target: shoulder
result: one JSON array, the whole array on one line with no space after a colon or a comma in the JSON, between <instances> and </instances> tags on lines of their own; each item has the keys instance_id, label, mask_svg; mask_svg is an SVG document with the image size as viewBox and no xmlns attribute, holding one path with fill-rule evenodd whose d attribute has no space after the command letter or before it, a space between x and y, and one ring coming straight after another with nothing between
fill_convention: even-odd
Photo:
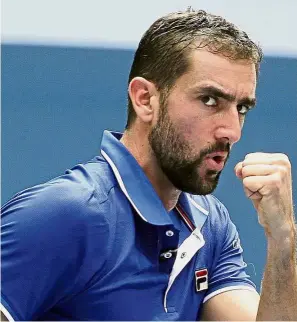
<instances>
[{"instance_id":1,"label":"shoulder","mask_svg":"<svg viewBox=\"0 0 297 322\"><path fill-rule=\"evenodd\" d=\"M1 288L10 304L16 303L19 312L11 311L22 316L21 320L32 320L37 315L44 305L51 307L71 294L76 294L82 291L94 274L99 274L106 261L110 248L110 224L108 216L110 212L109 195L113 188L113 182L105 172L104 165L99 164L92 170L87 164L77 166L69 170L65 174L50 181L27 189L17 194L3 206L1 225L1 259L3 270L4 282ZM31 298L35 298L32 303Z\"/></svg>"},{"instance_id":2,"label":"shoulder","mask_svg":"<svg viewBox=\"0 0 297 322\"><path fill-rule=\"evenodd\" d=\"M96 166L91 164L78 165L70 170L67 170L65 174L45 183L32 187L20 192L4 205L2 209L2 226L7 228L7 225L16 232L21 231L28 234L31 232L43 234L52 237L72 235L88 228L97 223L97 226L108 226L107 217L109 206L109 193L114 188L114 183L104 163L97 162Z\"/></svg>"}]
</instances>

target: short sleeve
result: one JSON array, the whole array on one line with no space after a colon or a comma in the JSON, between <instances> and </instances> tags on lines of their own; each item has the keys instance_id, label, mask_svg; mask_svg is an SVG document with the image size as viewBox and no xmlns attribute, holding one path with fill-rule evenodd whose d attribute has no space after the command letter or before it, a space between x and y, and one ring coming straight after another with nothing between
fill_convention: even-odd
<instances>
[{"instance_id":1,"label":"short sleeve","mask_svg":"<svg viewBox=\"0 0 297 322\"><path fill-rule=\"evenodd\" d=\"M246 268L247 266L243 259L243 250L240 243L239 235L235 226L229 216L227 209L220 202L219 206L221 215L224 219L224 227L221 238L217 243L216 253L218 253L217 259L214 263L209 281L209 286L208 291L204 299L205 302L217 294L234 289L245 289L257 292L255 285L250 279L250 277L246 272Z\"/></svg>"},{"instance_id":2,"label":"short sleeve","mask_svg":"<svg viewBox=\"0 0 297 322\"><path fill-rule=\"evenodd\" d=\"M87 258L92 256L90 248L87 249L89 229L85 222L91 208L94 212L92 193L88 191L67 186L63 183L50 183L28 189L16 196L3 206L1 225L1 271L2 277L1 302L4 307L15 320L36 320L45 312L52 308L58 303L65 300L68 296L80 291L84 284L85 273L83 271L87 265ZM104 238L107 231L106 224L101 224L99 236ZM91 223L91 228L97 225Z\"/></svg>"}]
</instances>

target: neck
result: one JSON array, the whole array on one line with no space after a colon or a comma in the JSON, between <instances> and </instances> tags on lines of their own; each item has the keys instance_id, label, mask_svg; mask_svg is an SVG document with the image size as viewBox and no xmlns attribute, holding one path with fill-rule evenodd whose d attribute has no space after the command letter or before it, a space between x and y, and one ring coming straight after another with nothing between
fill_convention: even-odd
<instances>
[{"instance_id":1,"label":"neck","mask_svg":"<svg viewBox=\"0 0 297 322\"><path fill-rule=\"evenodd\" d=\"M122 144L125 146L134 157L142 168L151 183L164 206L168 211L172 210L176 206L180 193L180 191L173 186L161 169L158 164L155 156L152 150L148 141L148 131L140 131L134 128L125 131L121 139Z\"/></svg>"}]
</instances>

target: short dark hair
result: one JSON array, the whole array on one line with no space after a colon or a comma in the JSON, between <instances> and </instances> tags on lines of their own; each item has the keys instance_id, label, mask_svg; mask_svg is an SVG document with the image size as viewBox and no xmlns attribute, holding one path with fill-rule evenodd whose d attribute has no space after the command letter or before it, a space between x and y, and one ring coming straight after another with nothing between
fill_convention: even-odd
<instances>
[{"instance_id":1,"label":"short dark hair","mask_svg":"<svg viewBox=\"0 0 297 322\"><path fill-rule=\"evenodd\" d=\"M134 77L139 76L153 82L159 91L164 93L168 93L178 78L184 74L188 69L189 65L188 57L191 50L206 47L210 52L221 54L231 59L245 59L254 63L258 75L259 65L263 55L261 48L250 39L246 33L222 17L208 13L202 10L196 11L190 8L185 11L172 13L160 18L153 23L143 36L135 53L133 62L129 76L128 85ZM128 117L126 128L127 130L137 117L133 107L131 99L128 94Z\"/></svg>"}]
</instances>

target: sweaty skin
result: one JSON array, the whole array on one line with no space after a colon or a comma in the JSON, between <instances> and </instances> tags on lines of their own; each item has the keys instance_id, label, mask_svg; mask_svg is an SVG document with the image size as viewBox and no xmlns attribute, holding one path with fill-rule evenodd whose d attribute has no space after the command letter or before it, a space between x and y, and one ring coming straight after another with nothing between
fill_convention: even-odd
<instances>
[{"instance_id":1,"label":"sweaty skin","mask_svg":"<svg viewBox=\"0 0 297 322\"><path fill-rule=\"evenodd\" d=\"M292 194L291 167L288 159L284 154L253 153L246 156L245 160L237 165L235 170L236 174L242 181L247 197L251 199L258 213L260 223L264 228L267 239L267 259L260 298L256 293L245 290L235 290L219 294L206 302L203 307L202 320L297 320L297 293L296 242L296 229L294 222ZM254 63L242 60L231 60L221 55L211 53L205 49L195 51L191 54L189 70L177 80L166 101L167 116L179 141L185 143L179 145L181 153L175 155L190 160L200 155L201 151L218 143L229 144L231 148L240 138L246 112L255 104L256 74ZM125 132L122 141L134 156L144 170L166 208L170 210L176 205L180 192L172 183L159 166L158 155L154 154L148 139L150 132L158 123L160 112L160 94L152 83L140 77L136 77L130 82L129 92L137 117L130 130ZM211 164L205 158L192 173L200 178L200 182L211 183L211 179L207 174ZM174 137L165 126L159 135L164 148L169 152L173 147ZM227 310L234 306L236 310Z\"/></svg>"},{"instance_id":2,"label":"sweaty skin","mask_svg":"<svg viewBox=\"0 0 297 322\"><path fill-rule=\"evenodd\" d=\"M267 259L260 298L257 293L245 290L232 290L214 296L203 305L202 320L297 320L297 290L296 245L296 228L294 222L292 194L291 166L287 157L282 154L252 153L236 166L235 173L242 181L246 195L253 203L257 211L260 223L264 228L267 239ZM256 73L254 64L244 60L231 60L219 54L213 54L205 49L193 51L189 58L190 64L188 71L177 79L166 101L167 119L175 130L169 135L166 123L160 132L156 144L162 143L169 152L174 148L173 143L180 142L179 148L173 156L176 162L194 160L210 147L228 145L230 149L240 139L246 113L255 101ZM141 77L136 77L129 83L129 93L137 118L129 130L125 132L121 141L136 159L146 174L167 210L174 209L180 194L178 187L174 186L160 166L159 157L150 144L149 137L152 130L158 123L160 112L160 93L154 84ZM198 163L191 173L197 180L191 183L199 182L214 189L216 185L215 175L209 175L209 170L217 171L206 156ZM224 162L228 158L225 150Z\"/></svg>"},{"instance_id":3,"label":"sweaty skin","mask_svg":"<svg viewBox=\"0 0 297 322\"><path fill-rule=\"evenodd\" d=\"M259 223L263 226L267 239L267 261L265 270L259 307L257 315L257 320L297 320L297 280L296 257L296 229L294 221L292 190L291 164L287 156L279 153L270 154L266 153L251 153L246 156L244 160L236 165L235 170L236 175L242 180L246 196L250 198L258 214Z\"/></svg>"}]
</instances>

